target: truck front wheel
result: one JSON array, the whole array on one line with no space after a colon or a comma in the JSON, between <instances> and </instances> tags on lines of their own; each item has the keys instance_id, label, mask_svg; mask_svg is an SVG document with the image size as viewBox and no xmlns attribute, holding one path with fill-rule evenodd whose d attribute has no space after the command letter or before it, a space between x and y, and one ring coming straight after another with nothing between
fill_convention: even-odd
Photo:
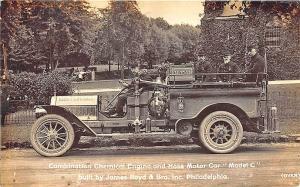
<instances>
[{"instance_id":1,"label":"truck front wheel","mask_svg":"<svg viewBox=\"0 0 300 187\"><path fill-rule=\"evenodd\" d=\"M203 119L200 125L199 132L199 139L204 148L213 153L227 153L231 152L237 148L240 144L243 137L243 128L240 121L236 116L229 112L225 111L217 111L211 113Z\"/></svg>"},{"instance_id":2,"label":"truck front wheel","mask_svg":"<svg viewBox=\"0 0 300 187\"><path fill-rule=\"evenodd\" d=\"M51 115L46 115L39 118L33 125L31 131L31 143L34 149L41 155L51 157L56 156L60 156L66 153L72 146L74 141L75 135L74 130L72 126L69 121L62 117L54 114L49 114Z\"/></svg>"}]
</instances>

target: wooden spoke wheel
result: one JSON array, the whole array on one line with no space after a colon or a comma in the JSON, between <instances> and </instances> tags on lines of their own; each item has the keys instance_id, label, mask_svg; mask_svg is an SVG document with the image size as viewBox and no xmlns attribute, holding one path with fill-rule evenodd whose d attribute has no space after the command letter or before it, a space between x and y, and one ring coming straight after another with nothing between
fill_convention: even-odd
<instances>
[{"instance_id":1,"label":"wooden spoke wheel","mask_svg":"<svg viewBox=\"0 0 300 187\"><path fill-rule=\"evenodd\" d=\"M233 114L226 111L217 111L210 114L204 118L200 125L199 132L199 139L204 148L213 153L229 153L236 149L240 144L243 137L243 128L238 118Z\"/></svg>"},{"instance_id":2,"label":"wooden spoke wheel","mask_svg":"<svg viewBox=\"0 0 300 187\"><path fill-rule=\"evenodd\" d=\"M39 118L33 125L31 131L31 142L34 149L41 155L51 157L56 156L60 156L64 154L72 147L75 137L74 130L72 126L69 121L62 117L58 115L50 114L52 115L46 115Z\"/></svg>"}]
</instances>

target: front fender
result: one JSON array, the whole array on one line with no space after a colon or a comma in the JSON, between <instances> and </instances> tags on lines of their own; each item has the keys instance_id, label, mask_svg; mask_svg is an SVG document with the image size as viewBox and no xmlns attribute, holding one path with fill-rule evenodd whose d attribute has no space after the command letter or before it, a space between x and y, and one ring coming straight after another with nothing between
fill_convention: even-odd
<instances>
[{"instance_id":1,"label":"front fender","mask_svg":"<svg viewBox=\"0 0 300 187\"><path fill-rule=\"evenodd\" d=\"M49 105L38 105L40 106L35 106L36 117L38 118L43 115L51 114L55 114L63 117L66 119L74 126L74 125L81 130L84 135L95 136L96 136L96 133L89 127L79 119L72 113L68 110L64 108L59 106Z\"/></svg>"}]
</instances>

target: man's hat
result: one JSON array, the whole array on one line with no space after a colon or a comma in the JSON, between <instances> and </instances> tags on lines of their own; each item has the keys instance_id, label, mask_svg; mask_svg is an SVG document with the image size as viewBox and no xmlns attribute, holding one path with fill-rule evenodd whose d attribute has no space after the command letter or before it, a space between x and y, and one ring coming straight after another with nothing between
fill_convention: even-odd
<instances>
[{"instance_id":1,"label":"man's hat","mask_svg":"<svg viewBox=\"0 0 300 187\"><path fill-rule=\"evenodd\" d=\"M249 50L254 49L258 50L258 46L256 45L252 45L248 46L248 49L246 50L251 51Z\"/></svg>"},{"instance_id":2,"label":"man's hat","mask_svg":"<svg viewBox=\"0 0 300 187\"><path fill-rule=\"evenodd\" d=\"M228 56L232 56L232 53L231 53L227 51L223 53L223 57Z\"/></svg>"}]
</instances>

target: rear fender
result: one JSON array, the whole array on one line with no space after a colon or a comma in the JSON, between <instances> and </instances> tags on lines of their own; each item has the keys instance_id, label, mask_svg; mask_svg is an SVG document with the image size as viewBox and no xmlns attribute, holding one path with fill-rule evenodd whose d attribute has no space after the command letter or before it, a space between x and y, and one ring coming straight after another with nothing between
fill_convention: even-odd
<instances>
[{"instance_id":1,"label":"rear fender","mask_svg":"<svg viewBox=\"0 0 300 187\"><path fill-rule=\"evenodd\" d=\"M216 103L218 104L213 104L208 106L200 111L192 118L186 118L178 119L175 124L176 131L179 123L186 120L187 121L194 121L196 125L195 124L195 128L198 128L203 119L209 114L216 111L226 111L231 113L235 115L241 121L243 128L245 131L254 132L261 132L256 126L257 124L252 122L248 115L239 107L235 105L228 103Z\"/></svg>"}]
</instances>

